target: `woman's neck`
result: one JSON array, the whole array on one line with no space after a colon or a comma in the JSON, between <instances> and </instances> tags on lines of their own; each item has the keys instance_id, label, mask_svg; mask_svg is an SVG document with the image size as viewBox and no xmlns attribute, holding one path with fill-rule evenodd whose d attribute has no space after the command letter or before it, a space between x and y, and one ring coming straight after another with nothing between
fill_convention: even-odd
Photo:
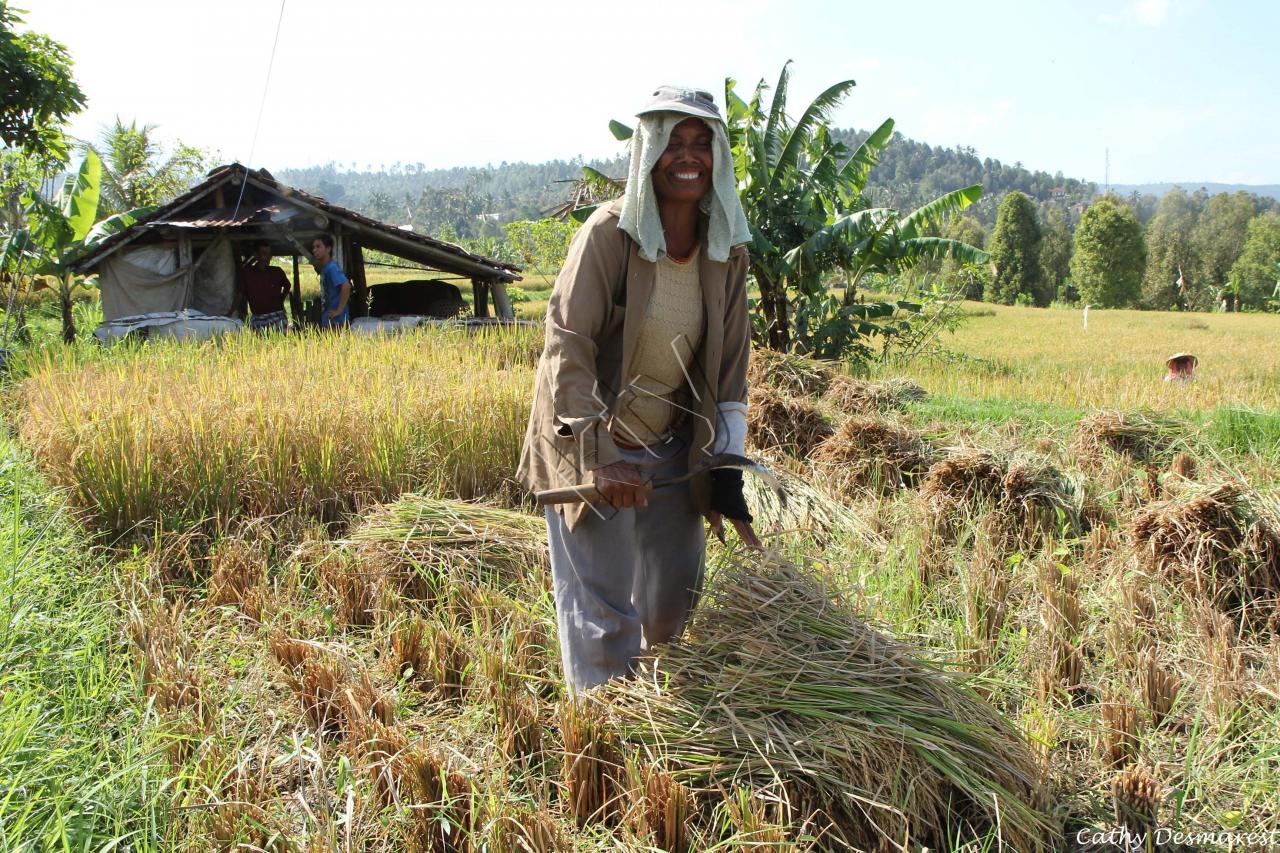
<instances>
[{"instance_id":1,"label":"woman's neck","mask_svg":"<svg viewBox=\"0 0 1280 853\"><path fill-rule=\"evenodd\" d=\"M697 203L663 203L659 202L659 214L663 227L668 255L679 258L688 258L696 247L699 237L699 207Z\"/></svg>"}]
</instances>

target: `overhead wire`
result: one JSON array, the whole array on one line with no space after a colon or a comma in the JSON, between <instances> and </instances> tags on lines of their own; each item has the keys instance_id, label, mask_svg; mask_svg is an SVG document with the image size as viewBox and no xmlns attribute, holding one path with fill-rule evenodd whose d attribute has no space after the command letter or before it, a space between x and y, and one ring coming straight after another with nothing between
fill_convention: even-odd
<instances>
[{"instance_id":1,"label":"overhead wire","mask_svg":"<svg viewBox=\"0 0 1280 853\"><path fill-rule=\"evenodd\" d=\"M250 149L249 155L245 163L245 171L234 211L230 220L235 221L240 209L247 183L248 173L251 167L256 150L256 146L265 109L268 92L277 51L284 13L287 0L281 0L279 12L269 61Z\"/></svg>"}]
</instances>

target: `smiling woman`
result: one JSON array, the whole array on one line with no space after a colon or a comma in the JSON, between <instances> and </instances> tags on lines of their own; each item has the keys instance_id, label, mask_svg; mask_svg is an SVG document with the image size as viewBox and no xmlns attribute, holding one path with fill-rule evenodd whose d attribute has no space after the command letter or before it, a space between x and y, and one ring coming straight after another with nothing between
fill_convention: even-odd
<instances>
[{"instance_id":1,"label":"smiling woman","mask_svg":"<svg viewBox=\"0 0 1280 853\"><path fill-rule=\"evenodd\" d=\"M570 688L581 690L627 674L641 650L674 638L682 631L701 579L705 540L702 515L721 539L726 516L745 542L759 546L742 493L741 471L714 471L656 490L647 485L655 479L673 480L698 469L712 452L744 452L747 367L750 342L745 286L749 232L735 188L730 150L721 115L709 92L661 86L643 111L631 144L630 176L623 199L597 211L575 237L548 303L546 339L520 465L521 482L544 495L562 655Z\"/></svg>"}]
</instances>

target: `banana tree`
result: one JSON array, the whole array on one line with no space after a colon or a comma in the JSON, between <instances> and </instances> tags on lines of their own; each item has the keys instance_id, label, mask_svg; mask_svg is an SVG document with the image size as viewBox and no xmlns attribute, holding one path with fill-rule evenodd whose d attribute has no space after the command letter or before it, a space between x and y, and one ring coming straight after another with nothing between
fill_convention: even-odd
<instances>
[{"instance_id":1,"label":"banana tree","mask_svg":"<svg viewBox=\"0 0 1280 853\"><path fill-rule=\"evenodd\" d=\"M901 272L925 258L952 258L971 263L985 262L987 254L962 242L928 235L929 227L981 197L980 185L953 191L903 217L893 209L870 207L865 192L869 176L894 134L894 120L887 119L854 149L832 138L829 130L830 116L856 85L852 80L841 81L823 91L793 120L787 112L790 65L785 64L769 99L769 85L762 79L748 101L739 96L732 78L725 83L726 122L740 195L751 232L751 273L760 295L753 303L757 330L770 348L839 356L857 349L858 338L886 328L874 322L914 308L907 304L855 305L857 283L869 272ZM826 294L825 278L838 268L847 271L848 282L843 300ZM631 129L614 120L609 129L619 140L630 138ZM584 177L597 193L610 187L597 174ZM575 212L575 218L585 219L591 207Z\"/></svg>"},{"instance_id":2,"label":"banana tree","mask_svg":"<svg viewBox=\"0 0 1280 853\"><path fill-rule=\"evenodd\" d=\"M49 199L31 191L23 197L24 211L27 222L25 251L29 253L33 262L30 267L32 274L51 278L55 281L61 308L64 341L71 344L76 336L71 300L75 277L70 268L73 261L98 242L130 225L150 208L137 208L96 222L101 188L102 165L98 156L91 148L86 153L76 174L69 176Z\"/></svg>"}]
</instances>

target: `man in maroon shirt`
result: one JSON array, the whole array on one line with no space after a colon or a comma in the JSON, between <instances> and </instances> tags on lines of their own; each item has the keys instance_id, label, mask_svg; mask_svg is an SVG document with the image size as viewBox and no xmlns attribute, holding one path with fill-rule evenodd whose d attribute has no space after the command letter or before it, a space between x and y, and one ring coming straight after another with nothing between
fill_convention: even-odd
<instances>
[{"instance_id":1,"label":"man in maroon shirt","mask_svg":"<svg viewBox=\"0 0 1280 853\"><path fill-rule=\"evenodd\" d=\"M255 257L253 262L240 268L239 283L242 298L246 298L251 312L250 327L256 331L286 331L288 323L284 305L291 286L283 270L271 265L272 251L269 244L262 243L255 245Z\"/></svg>"}]
</instances>

